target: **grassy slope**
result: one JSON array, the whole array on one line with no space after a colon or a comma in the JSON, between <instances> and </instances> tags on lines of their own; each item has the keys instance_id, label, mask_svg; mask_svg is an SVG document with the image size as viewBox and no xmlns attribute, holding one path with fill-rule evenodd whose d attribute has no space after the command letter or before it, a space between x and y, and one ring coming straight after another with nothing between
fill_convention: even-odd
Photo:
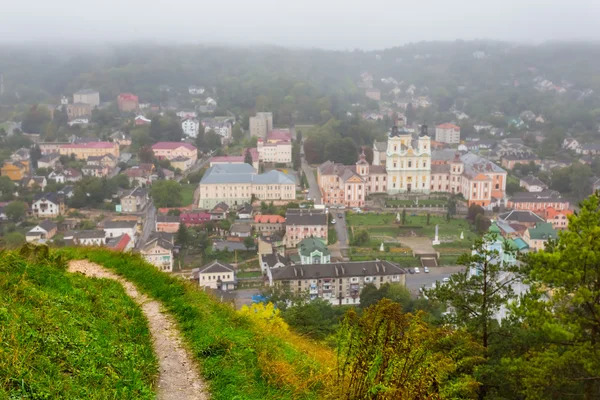
<instances>
[{"instance_id":1,"label":"grassy slope","mask_svg":"<svg viewBox=\"0 0 600 400\"><path fill-rule=\"evenodd\" d=\"M192 204L193 200L194 193L196 189L199 186L196 184L182 184L182 206L187 206Z\"/></svg>"},{"instance_id":2,"label":"grassy slope","mask_svg":"<svg viewBox=\"0 0 600 400\"><path fill-rule=\"evenodd\" d=\"M161 272L138 257L101 250L77 249L65 249L62 253L73 258L87 258L113 270L132 282L143 292L162 302L179 323L185 339L195 357L199 360L204 378L208 381L212 398L216 400L251 399L313 399L324 398L320 393L335 357L329 350L289 333L276 333L263 331L247 318L242 316L228 305L219 303L194 285Z\"/></svg>"},{"instance_id":3,"label":"grassy slope","mask_svg":"<svg viewBox=\"0 0 600 400\"><path fill-rule=\"evenodd\" d=\"M157 372L157 362L152 351L151 342L145 319L141 311L125 293L120 285L114 281L92 279L66 273L64 263L57 259L52 262L41 260L29 262L13 252L2 252L0 258L0 398L12 398L151 399L155 397L153 386Z\"/></svg>"}]
</instances>

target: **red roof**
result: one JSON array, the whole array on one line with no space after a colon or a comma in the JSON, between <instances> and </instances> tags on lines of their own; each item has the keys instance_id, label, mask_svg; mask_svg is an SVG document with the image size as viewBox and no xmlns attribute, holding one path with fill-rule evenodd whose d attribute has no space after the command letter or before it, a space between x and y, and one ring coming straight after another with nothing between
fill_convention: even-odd
<instances>
[{"instance_id":1,"label":"red roof","mask_svg":"<svg viewBox=\"0 0 600 400\"><path fill-rule=\"evenodd\" d=\"M118 251L123 251L127 246L131 240L130 236L127 234L123 234L121 237L121 238L118 243L114 246L112 248L113 250Z\"/></svg>"},{"instance_id":2,"label":"red roof","mask_svg":"<svg viewBox=\"0 0 600 400\"><path fill-rule=\"evenodd\" d=\"M437 128L446 129L460 130L460 127L454 124L450 123L443 123L445 124L437 125Z\"/></svg>"},{"instance_id":3,"label":"red roof","mask_svg":"<svg viewBox=\"0 0 600 400\"><path fill-rule=\"evenodd\" d=\"M279 215L256 215L254 219L255 224L256 223L283 223L285 222L285 218Z\"/></svg>"},{"instance_id":4,"label":"red roof","mask_svg":"<svg viewBox=\"0 0 600 400\"><path fill-rule=\"evenodd\" d=\"M573 210L558 210L552 207L549 207L544 210L544 215L546 219L555 219L557 215L565 215L565 216L573 214Z\"/></svg>"},{"instance_id":5,"label":"red roof","mask_svg":"<svg viewBox=\"0 0 600 400\"><path fill-rule=\"evenodd\" d=\"M211 215L207 213L203 212L200 213L181 213L180 216L180 222L181 222L185 224L200 224L211 220Z\"/></svg>"},{"instance_id":6,"label":"red roof","mask_svg":"<svg viewBox=\"0 0 600 400\"><path fill-rule=\"evenodd\" d=\"M196 147L186 142L158 142L152 146L153 151L154 150L172 150L177 149L181 147L185 147L189 150L197 150Z\"/></svg>"},{"instance_id":7,"label":"red roof","mask_svg":"<svg viewBox=\"0 0 600 400\"><path fill-rule=\"evenodd\" d=\"M132 101L138 101L138 96L135 95L131 93L123 93L118 96L119 100Z\"/></svg>"},{"instance_id":8,"label":"red roof","mask_svg":"<svg viewBox=\"0 0 600 400\"><path fill-rule=\"evenodd\" d=\"M96 148L103 148L110 149L114 148L117 144L110 142L87 142L89 143L68 144L62 145L61 148L74 149Z\"/></svg>"},{"instance_id":9,"label":"red roof","mask_svg":"<svg viewBox=\"0 0 600 400\"><path fill-rule=\"evenodd\" d=\"M291 141L291 133L289 130L285 129L273 129L269 135L268 136L268 140L276 140Z\"/></svg>"}]
</instances>

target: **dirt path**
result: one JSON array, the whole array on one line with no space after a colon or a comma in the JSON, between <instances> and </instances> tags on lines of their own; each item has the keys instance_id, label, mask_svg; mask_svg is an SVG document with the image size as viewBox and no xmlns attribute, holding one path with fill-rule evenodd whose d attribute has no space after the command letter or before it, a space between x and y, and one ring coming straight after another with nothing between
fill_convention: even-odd
<instances>
[{"instance_id":1,"label":"dirt path","mask_svg":"<svg viewBox=\"0 0 600 400\"><path fill-rule=\"evenodd\" d=\"M97 264L84 260L69 262L69 272L74 273L78 272L88 276L115 280L122 284L126 292L141 308L149 323L149 329L153 339L153 348L159 362L159 375L157 393L157 400L205 400L209 399L204 383L199 376L197 366L182 344L180 334L171 317L161 310L161 304L139 292L133 284Z\"/></svg>"}]
</instances>

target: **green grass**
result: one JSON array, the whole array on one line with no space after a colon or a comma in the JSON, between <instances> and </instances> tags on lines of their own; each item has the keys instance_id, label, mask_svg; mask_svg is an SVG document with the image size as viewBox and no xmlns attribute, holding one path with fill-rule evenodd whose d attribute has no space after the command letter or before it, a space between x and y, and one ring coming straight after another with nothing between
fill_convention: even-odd
<instances>
[{"instance_id":1,"label":"green grass","mask_svg":"<svg viewBox=\"0 0 600 400\"><path fill-rule=\"evenodd\" d=\"M193 203L193 199L194 193L198 186L199 185L193 184L182 184L182 191L181 189L182 197L182 206L187 206L192 204Z\"/></svg>"},{"instance_id":2,"label":"green grass","mask_svg":"<svg viewBox=\"0 0 600 400\"><path fill-rule=\"evenodd\" d=\"M438 207L442 207L447 205L447 200L435 199L424 199L418 201L418 207L434 206ZM417 207L414 200L386 200L386 206L390 206L395 207L395 206L404 207Z\"/></svg>"},{"instance_id":3,"label":"green grass","mask_svg":"<svg viewBox=\"0 0 600 400\"><path fill-rule=\"evenodd\" d=\"M262 275L263 274L259 271L241 271L236 273L236 277L239 278L252 278L261 277Z\"/></svg>"},{"instance_id":4,"label":"green grass","mask_svg":"<svg viewBox=\"0 0 600 400\"><path fill-rule=\"evenodd\" d=\"M14 252L3 252L0 262L0 398L55 399L155 399L154 384L157 374L157 361L154 357L146 321L140 309L125 293L120 284L109 280L88 278L66 272L64 263L58 258L28 261Z\"/></svg>"},{"instance_id":5,"label":"green grass","mask_svg":"<svg viewBox=\"0 0 600 400\"><path fill-rule=\"evenodd\" d=\"M191 283L163 273L136 256L95 249L64 249L62 253L74 259L85 258L111 269L136 285L140 291L161 302L179 324L184 340L201 366L201 373L207 382L212 400L251 399L322 399L323 382L314 379L322 374L322 365L304 351L308 343L301 341L294 344L280 336L266 333L251 321L237 312L228 304L220 303ZM326 348L319 348L310 354L316 356ZM310 385L306 382L316 382Z\"/></svg>"},{"instance_id":6,"label":"green grass","mask_svg":"<svg viewBox=\"0 0 600 400\"><path fill-rule=\"evenodd\" d=\"M336 227L330 226L328 229L328 245L330 245L335 244L338 240L337 232L335 228Z\"/></svg>"}]
</instances>

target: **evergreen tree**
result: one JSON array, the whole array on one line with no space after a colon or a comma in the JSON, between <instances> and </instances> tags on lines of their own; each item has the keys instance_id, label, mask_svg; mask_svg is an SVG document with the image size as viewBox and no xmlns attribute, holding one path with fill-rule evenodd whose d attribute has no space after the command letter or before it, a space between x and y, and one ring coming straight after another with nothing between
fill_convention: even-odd
<instances>
[{"instance_id":1,"label":"evergreen tree","mask_svg":"<svg viewBox=\"0 0 600 400\"><path fill-rule=\"evenodd\" d=\"M253 165L253 161L251 153L249 148L247 148L245 152L244 162L252 166Z\"/></svg>"}]
</instances>

